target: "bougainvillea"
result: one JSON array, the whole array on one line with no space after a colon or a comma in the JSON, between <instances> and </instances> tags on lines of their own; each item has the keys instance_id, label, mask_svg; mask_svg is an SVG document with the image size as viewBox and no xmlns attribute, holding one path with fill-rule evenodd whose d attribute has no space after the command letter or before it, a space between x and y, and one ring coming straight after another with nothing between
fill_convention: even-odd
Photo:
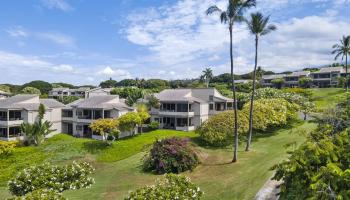
<instances>
[{"instance_id":1,"label":"bougainvillea","mask_svg":"<svg viewBox=\"0 0 350 200\"><path fill-rule=\"evenodd\" d=\"M178 173L193 169L197 166L199 162L198 158L196 154L190 146L189 143L189 139L175 138L170 138L154 142L153 147L150 152L149 155L144 158L144 170L149 171L153 171L159 174L168 173Z\"/></svg>"},{"instance_id":2,"label":"bougainvillea","mask_svg":"<svg viewBox=\"0 0 350 200\"><path fill-rule=\"evenodd\" d=\"M13 179L9 181L8 185L10 192L14 195L19 196L23 196L27 194L36 190L43 189L56 190L54 191L62 192L66 190L71 190L90 187L94 183L94 179L88 176L93 172L93 168L90 164L85 162L79 163L73 162L72 164L63 166L58 166L52 165L48 163L42 165L30 167L25 169L21 172Z\"/></svg>"},{"instance_id":3,"label":"bougainvillea","mask_svg":"<svg viewBox=\"0 0 350 200\"><path fill-rule=\"evenodd\" d=\"M128 197L124 200L157 200L162 199L166 200L174 199L199 200L203 197L203 192L193 183L191 181L188 177L170 174L168 174L161 178L156 181L155 185L150 186L146 186L135 191L130 193Z\"/></svg>"}]
</instances>

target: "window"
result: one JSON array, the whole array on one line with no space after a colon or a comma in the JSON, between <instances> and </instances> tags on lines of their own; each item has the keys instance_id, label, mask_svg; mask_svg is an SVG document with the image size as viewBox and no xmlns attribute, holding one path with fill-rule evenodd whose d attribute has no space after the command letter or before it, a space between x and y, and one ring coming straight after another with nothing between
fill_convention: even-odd
<instances>
[{"instance_id":1,"label":"window","mask_svg":"<svg viewBox=\"0 0 350 200\"><path fill-rule=\"evenodd\" d=\"M209 110L213 110L214 109L214 105L213 104L209 104Z\"/></svg>"},{"instance_id":2,"label":"window","mask_svg":"<svg viewBox=\"0 0 350 200\"><path fill-rule=\"evenodd\" d=\"M209 95L209 101L214 101L214 96L213 95Z\"/></svg>"},{"instance_id":3,"label":"window","mask_svg":"<svg viewBox=\"0 0 350 200\"><path fill-rule=\"evenodd\" d=\"M77 131L82 131L83 129L84 128L80 125L77 125L76 128Z\"/></svg>"},{"instance_id":4,"label":"window","mask_svg":"<svg viewBox=\"0 0 350 200\"><path fill-rule=\"evenodd\" d=\"M73 117L73 111L71 110L62 110L62 117L71 117L69 118Z\"/></svg>"}]
</instances>

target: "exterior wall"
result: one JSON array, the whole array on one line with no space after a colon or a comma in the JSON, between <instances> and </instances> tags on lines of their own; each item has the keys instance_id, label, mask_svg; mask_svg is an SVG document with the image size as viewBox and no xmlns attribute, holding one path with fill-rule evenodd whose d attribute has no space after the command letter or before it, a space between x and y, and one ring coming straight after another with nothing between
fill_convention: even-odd
<instances>
[{"instance_id":1,"label":"exterior wall","mask_svg":"<svg viewBox=\"0 0 350 200\"><path fill-rule=\"evenodd\" d=\"M97 119L79 119L77 115L77 109L75 108L71 109L63 109L66 110L72 110L73 114L73 117L70 118L66 117L62 117L62 119L63 122L61 126L61 130L64 132L66 132L68 127L67 127L66 123L71 123L72 125L73 132L71 133L75 136L84 137L83 132L84 131L78 130L77 131L77 126L84 125L89 125L94 121ZM115 119L129 112L130 111L119 111L115 109L111 110L110 109L111 114L111 118ZM96 136L97 137L93 136L96 138L100 138ZM62 112L61 115L62 116Z\"/></svg>"}]
</instances>

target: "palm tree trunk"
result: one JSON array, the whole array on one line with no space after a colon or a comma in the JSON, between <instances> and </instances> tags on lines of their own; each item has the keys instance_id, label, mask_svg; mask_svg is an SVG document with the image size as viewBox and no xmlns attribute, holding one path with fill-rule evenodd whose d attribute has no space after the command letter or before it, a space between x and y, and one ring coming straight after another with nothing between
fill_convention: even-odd
<instances>
[{"instance_id":1,"label":"palm tree trunk","mask_svg":"<svg viewBox=\"0 0 350 200\"><path fill-rule=\"evenodd\" d=\"M345 64L346 70L346 92L348 92L349 88L349 83L348 68L348 56L346 53L346 66Z\"/></svg>"},{"instance_id":2,"label":"palm tree trunk","mask_svg":"<svg viewBox=\"0 0 350 200\"><path fill-rule=\"evenodd\" d=\"M233 94L234 106L234 153L232 162L237 162L238 158L238 154L237 156L238 150L238 130L237 111L238 107L237 105L236 92L234 75L233 68L233 49L232 30L232 26L231 24L229 28L230 34L230 52L231 70L232 89Z\"/></svg>"},{"instance_id":3,"label":"palm tree trunk","mask_svg":"<svg viewBox=\"0 0 350 200\"><path fill-rule=\"evenodd\" d=\"M249 121L249 132L248 132L246 148L245 150L248 151L250 150L251 141L252 137L253 125L253 111L254 103L253 105L254 100L256 84L256 74L258 59L258 39L259 39L257 35L256 34L255 43L255 64L253 74L253 85L251 98L250 103Z\"/></svg>"}]
</instances>

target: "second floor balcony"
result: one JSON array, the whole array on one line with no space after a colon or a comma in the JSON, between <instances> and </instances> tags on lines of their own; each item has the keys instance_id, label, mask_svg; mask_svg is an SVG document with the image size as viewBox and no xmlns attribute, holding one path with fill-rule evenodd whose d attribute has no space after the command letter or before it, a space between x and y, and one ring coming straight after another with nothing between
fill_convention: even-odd
<instances>
[{"instance_id":1,"label":"second floor balcony","mask_svg":"<svg viewBox=\"0 0 350 200\"><path fill-rule=\"evenodd\" d=\"M20 110L11 110L7 111L0 111L0 121L18 121L23 120L22 113L22 111Z\"/></svg>"}]
</instances>

